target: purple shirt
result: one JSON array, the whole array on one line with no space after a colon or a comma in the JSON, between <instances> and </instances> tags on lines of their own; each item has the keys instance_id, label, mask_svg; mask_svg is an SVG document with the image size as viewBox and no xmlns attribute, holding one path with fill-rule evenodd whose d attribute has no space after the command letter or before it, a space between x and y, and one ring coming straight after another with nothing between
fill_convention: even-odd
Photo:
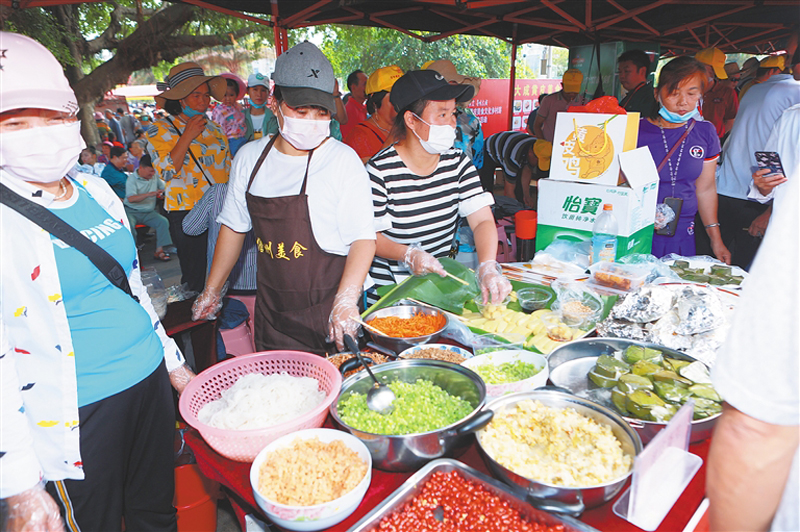
<instances>
[{"instance_id":1,"label":"purple shirt","mask_svg":"<svg viewBox=\"0 0 800 532\"><path fill-rule=\"evenodd\" d=\"M670 164L666 163L659 173L658 203L663 203L665 197L678 197L684 200L680 215L681 219L693 219L697 211L696 180L702 171L705 162L716 159L722 150L713 124L703 121L696 121L693 129L687 137L682 149L678 148L670 158L673 171L677 170L675 188L673 193L671 181ZM638 146L648 146L657 167L667 154L660 128L645 119L640 119ZM671 149L685 131L684 127L663 130L667 145Z\"/></svg>"}]
</instances>

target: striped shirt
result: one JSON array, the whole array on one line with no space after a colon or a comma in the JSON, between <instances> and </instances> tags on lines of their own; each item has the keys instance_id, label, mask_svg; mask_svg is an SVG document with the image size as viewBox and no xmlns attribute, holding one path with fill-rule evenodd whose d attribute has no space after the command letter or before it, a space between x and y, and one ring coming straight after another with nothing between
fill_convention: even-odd
<instances>
[{"instance_id":1,"label":"striped shirt","mask_svg":"<svg viewBox=\"0 0 800 532\"><path fill-rule=\"evenodd\" d=\"M207 263L207 270L210 271L221 224L215 220L222 209L228 189L228 183L222 183L211 186L184 219L182 224L184 232L191 236L197 236L208 230ZM252 229L246 233L241 253L228 278L232 290L256 290L257 255L256 242Z\"/></svg>"},{"instance_id":2,"label":"striped shirt","mask_svg":"<svg viewBox=\"0 0 800 532\"><path fill-rule=\"evenodd\" d=\"M490 136L486 139L486 152L497 164L501 166L506 176L510 181L514 181L519 174L522 167L527 161L527 156L529 151L535 142L536 138L525 133L514 131L507 131L494 134Z\"/></svg>"},{"instance_id":3,"label":"striped shirt","mask_svg":"<svg viewBox=\"0 0 800 532\"><path fill-rule=\"evenodd\" d=\"M447 256L454 237L459 216L466 217L485 207L493 204L493 196L483 191L475 167L461 150L451 149L441 155L436 170L428 176L418 176L410 171L397 153L395 146L391 146L380 152L368 162L366 167L371 180L375 219L375 230L391 240L406 245L417 243L426 251L439 258ZM408 276L408 271L397 261L375 256L369 274L378 286L396 283Z\"/></svg>"}]
</instances>

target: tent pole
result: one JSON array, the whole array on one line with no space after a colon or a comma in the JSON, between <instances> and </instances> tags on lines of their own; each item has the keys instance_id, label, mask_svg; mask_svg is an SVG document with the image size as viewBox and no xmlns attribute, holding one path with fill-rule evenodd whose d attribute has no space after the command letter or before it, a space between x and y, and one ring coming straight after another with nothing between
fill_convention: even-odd
<instances>
[{"instance_id":1,"label":"tent pole","mask_svg":"<svg viewBox=\"0 0 800 532\"><path fill-rule=\"evenodd\" d=\"M512 130L513 118L513 105L515 85L516 73L517 43L517 24L515 23L513 27L512 50L511 56L510 79L508 107L508 113L507 130Z\"/></svg>"},{"instance_id":2,"label":"tent pole","mask_svg":"<svg viewBox=\"0 0 800 532\"><path fill-rule=\"evenodd\" d=\"M276 57L280 55L285 52L288 48L288 36L287 29L279 26L274 26L274 32Z\"/></svg>"}]
</instances>

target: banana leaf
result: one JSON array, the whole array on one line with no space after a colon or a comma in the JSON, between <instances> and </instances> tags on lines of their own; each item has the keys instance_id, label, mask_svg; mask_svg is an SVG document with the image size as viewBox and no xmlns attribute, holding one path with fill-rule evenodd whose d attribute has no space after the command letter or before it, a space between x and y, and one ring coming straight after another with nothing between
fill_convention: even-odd
<instances>
[{"instance_id":1,"label":"banana leaf","mask_svg":"<svg viewBox=\"0 0 800 532\"><path fill-rule=\"evenodd\" d=\"M428 274L424 276L410 276L399 284L382 286L378 290L378 295L382 297L378 302L364 312L363 316L379 309L391 306L401 300L406 299L415 299L453 313L460 315L466 302L480 296L480 289L474 272L460 263L450 258L443 258L439 260L447 272L467 282L467 286L449 277L442 277L436 274Z\"/></svg>"}]
</instances>

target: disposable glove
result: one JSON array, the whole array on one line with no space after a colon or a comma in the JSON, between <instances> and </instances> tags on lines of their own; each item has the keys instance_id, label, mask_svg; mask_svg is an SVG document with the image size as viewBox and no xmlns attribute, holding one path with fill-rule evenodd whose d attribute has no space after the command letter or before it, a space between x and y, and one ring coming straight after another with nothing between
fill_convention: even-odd
<instances>
[{"instance_id":1,"label":"disposable glove","mask_svg":"<svg viewBox=\"0 0 800 532\"><path fill-rule=\"evenodd\" d=\"M207 286L203 291L196 299L192 306L192 317L193 321L198 321L202 319L210 320L214 320L222 307L222 299L227 289L227 283L220 289Z\"/></svg>"},{"instance_id":2,"label":"disposable glove","mask_svg":"<svg viewBox=\"0 0 800 532\"><path fill-rule=\"evenodd\" d=\"M57 504L44 488L44 483L41 482L34 487L6 499L7 509L7 520L4 527L0 527L9 532L63 532L64 530L59 508Z\"/></svg>"},{"instance_id":3,"label":"disposable glove","mask_svg":"<svg viewBox=\"0 0 800 532\"><path fill-rule=\"evenodd\" d=\"M352 318L359 319L358 300L361 294L362 290L360 286L351 285L339 290L335 297L331 313L329 317L329 332L328 337L329 341L334 341L338 350L342 351L344 348L343 335L347 334L356 339L360 325Z\"/></svg>"},{"instance_id":4,"label":"disposable glove","mask_svg":"<svg viewBox=\"0 0 800 532\"><path fill-rule=\"evenodd\" d=\"M431 273L435 273L443 277L446 277L446 271L437 258L423 250L419 244L410 244L404 256L402 264L415 276L419 276Z\"/></svg>"},{"instance_id":5,"label":"disposable glove","mask_svg":"<svg viewBox=\"0 0 800 532\"><path fill-rule=\"evenodd\" d=\"M502 274L501 268L496 260L490 260L483 262L479 265L477 277L480 285L484 304L491 303L498 304L502 303L512 290L511 284Z\"/></svg>"}]
</instances>

